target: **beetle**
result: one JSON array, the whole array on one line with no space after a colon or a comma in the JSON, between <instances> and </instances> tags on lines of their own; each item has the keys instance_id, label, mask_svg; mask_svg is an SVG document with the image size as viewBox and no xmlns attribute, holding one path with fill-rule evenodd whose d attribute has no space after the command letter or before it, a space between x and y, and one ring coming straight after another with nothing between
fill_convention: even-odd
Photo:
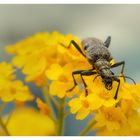
<instances>
[{"instance_id":1,"label":"beetle","mask_svg":"<svg viewBox=\"0 0 140 140\"><path fill-rule=\"evenodd\" d=\"M113 58L111 54L108 49L110 45L111 40L111 36L108 36L105 42L102 41L96 38L88 37L90 38L83 39L81 43L82 45L82 49L80 47L74 40L71 40L67 48L68 48L72 45L80 52L82 56L86 58L91 65L92 67L92 69L86 70L81 70L73 71L72 74L74 85L73 87L67 90L67 92L69 92L71 91L78 85L75 78L75 75L79 74L81 77L85 90L85 96L89 95L88 94L87 85L83 77L84 76L88 76L92 75L97 74L93 81L99 76L101 76L102 80L103 84L104 82L105 87L107 90L111 90L112 88L113 81L119 82L118 83L115 95L114 94L114 99L117 99L119 89L120 85L120 81L119 77L123 77L125 81L125 78L131 79L134 83L135 85L135 81L130 77L126 76L124 76L124 73L125 61L122 61L115 63L112 65L110 63ZM123 76L116 76L111 70L111 68L114 68L119 66L121 66L121 70L120 74ZM66 47L64 44L60 43L61 45ZM83 48L84 52L82 51Z\"/></svg>"}]
</instances>

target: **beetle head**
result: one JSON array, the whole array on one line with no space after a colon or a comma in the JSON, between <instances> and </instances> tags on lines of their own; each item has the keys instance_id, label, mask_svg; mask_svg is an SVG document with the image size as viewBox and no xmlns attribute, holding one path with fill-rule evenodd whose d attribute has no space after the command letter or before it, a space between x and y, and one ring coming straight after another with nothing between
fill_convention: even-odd
<instances>
[{"instance_id":1,"label":"beetle head","mask_svg":"<svg viewBox=\"0 0 140 140\"><path fill-rule=\"evenodd\" d=\"M103 78L103 81L105 85L105 87L107 90L111 90L112 88L112 83L113 83L111 78L107 77Z\"/></svg>"}]
</instances>

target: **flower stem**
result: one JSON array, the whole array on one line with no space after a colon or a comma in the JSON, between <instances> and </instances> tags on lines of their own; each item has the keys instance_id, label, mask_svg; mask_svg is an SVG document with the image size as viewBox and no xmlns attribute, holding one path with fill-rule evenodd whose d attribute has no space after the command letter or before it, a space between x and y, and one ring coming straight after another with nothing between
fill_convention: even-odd
<instances>
[{"instance_id":1,"label":"flower stem","mask_svg":"<svg viewBox=\"0 0 140 140\"><path fill-rule=\"evenodd\" d=\"M50 113L53 120L56 121L56 115L53 107L51 101L48 89L49 88L45 87L43 89L43 93L45 102L49 105L51 112L52 113Z\"/></svg>"},{"instance_id":2,"label":"flower stem","mask_svg":"<svg viewBox=\"0 0 140 140\"><path fill-rule=\"evenodd\" d=\"M65 102L65 97L61 99L60 100L60 105L59 114L59 118L58 123L59 121L58 126L58 134L59 136L63 136L64 132L64 122L65 114L64 116L65 112L65 104L64 106Z\"/></svg>"},{"instance_id":3,"label":"flower stem","mask_svg":"<svg viewBox=\"0 0 140 140\"><path fill-rule=\"evenodd\" d=\"M80 136L84 136L91 131L91 129L96 122L94 119L93 119L86 128L81 131Z\"/></svg>"},{"instance_id":4,"label":"flower stem","mask_svg":"<svg viewBox=\"0 0 140 140\"><path fill-rule=\"evenodd\" d=\"M52 102L55 106L58 110L59 108L59 104L56 99L52 96L50 96L50 98Z\"/></svg>"},{"instance_id":5,"label":"flower stem","mask_svg":"<svg viewBox=\"0 0 140 140\"><path fill-rule=\"evenodd\" d=\"M0 118L0 124L2 128L7 136L11 136L10 135L4 123L3 122L1 115Z\"/></svg>"}]
</instances>

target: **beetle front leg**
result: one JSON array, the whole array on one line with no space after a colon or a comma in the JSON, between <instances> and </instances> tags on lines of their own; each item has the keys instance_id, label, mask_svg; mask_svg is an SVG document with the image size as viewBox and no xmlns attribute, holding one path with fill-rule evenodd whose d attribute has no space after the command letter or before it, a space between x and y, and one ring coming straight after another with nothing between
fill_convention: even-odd
<instances>
[{"instance_id":1,"label":"beetle front leg","mask_svg":"<svg viewBox=\"0 0 140 140\"><path fill-rule=\"evenodd\" d=\"M76 80L74 76L78 74L82 74L80 73L84 70L80 70L72 72L72 75L74 86L66 91L67 92L69 92L73 90L77 85L77 84Z\"/></svg>"},{"instance_id":2,"label":"beetle front leg","mask_svg":"<svg viewBox=\"0 0 140 140\"><path fill-rule=\"evenodd\" d=\"M82 71L80 75L82 80L82 81L84 85L85 91L85 96L89 95L88 94L87 87L87 85L83 77L84 76L90 76L96 74L97 74L97 72L91 71L83 71L83 73Z\"/></svg>"},{"instance_id":3,"label":"beetle front leg","mask_svg":"<svg viewBox=\"0 0 140 140\"><path fill-rule=\"evenodd\" d=\"M69 92L73 90L77 85L77 84L76 80L74 76L78 74L80 74L83 84L84 84L86 96L87 96L87 89L86 88L87 86L84 79L83 80L83 76L89 76L97 73L95 72L91 71L95 69L93 68L89 70L80 70L72 72L73 82L74 82L74 86L65 92Z\"/></svg>"}]
</instances>

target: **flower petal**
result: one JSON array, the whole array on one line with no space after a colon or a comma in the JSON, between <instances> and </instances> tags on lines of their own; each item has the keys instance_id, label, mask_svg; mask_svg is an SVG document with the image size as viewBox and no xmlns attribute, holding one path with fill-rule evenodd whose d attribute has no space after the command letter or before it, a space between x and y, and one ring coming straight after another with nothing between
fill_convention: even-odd
<instances>
[{"instance_id":1,"label":"flower petal","mask_svg":"<svg viewBox=\"0 0 140 140\"><path fill-rule=\"evenodd\" d=\"M80 109L76 115L76 119L79 120L83 120L84 119L89 115L90 111L88 108L84 108L84 107Z\"/></svg>"},{"instance_id":2,"label":"flower petal","mask_svg":"<svg viewBox=\"0 0 140 140\"><path fill-rule=\"evenodd\" d=\"M67 91L66 87L67 88L65 83L57 81L53 81L50 86L49 90L51 95L56 95L61 98L63 98L66 94L66 89Z\"/></svg>"},{"instance_id":3,"label":"flower petal","mask_svg":"<svg viewBox=\"0 0 140 140\"><path fill-rule=\"evenodd\" d=\"M73 114L77 112L82 106L82 105L81 101L77 98L75 98L71 100L70 99L69 103L68 103L71 108L70 109L71 113Z\"/></svg>"},{"instance_id":4,"label":"flower petal","mask_svg":"<svg viewBox=\"0 0 140 140\"><path fill-rule=\"evenodd\" d=\"M47 69L45 73L48 79L53 80L58 80L59 76L63 73L63 71L62 67L58 64L52 64L50 68L48 70Z\"/></svg>"},{"instance_id":5,"label":"flower petal","mask_svg":"<svg viewBox=\"0 0 140 140\"><path fill-rule=\"evenodd\" d=\"M90 105L91 110L96 110L100 108L103 104L104 100L97 95L96 94L92 94L87 97Z\"/></svg>"},{"instance_id":6,"label":"flower petal","mask_svg":"<svg viewBox=\"0 0 140 140\"><path fill-rule=\"evenodd\" d=\"M110 107L115 105L118 101L119 100L111 99L107 99L109 100L105 100L103 104L105 107Z\"/></svg>"}]
</instances>

